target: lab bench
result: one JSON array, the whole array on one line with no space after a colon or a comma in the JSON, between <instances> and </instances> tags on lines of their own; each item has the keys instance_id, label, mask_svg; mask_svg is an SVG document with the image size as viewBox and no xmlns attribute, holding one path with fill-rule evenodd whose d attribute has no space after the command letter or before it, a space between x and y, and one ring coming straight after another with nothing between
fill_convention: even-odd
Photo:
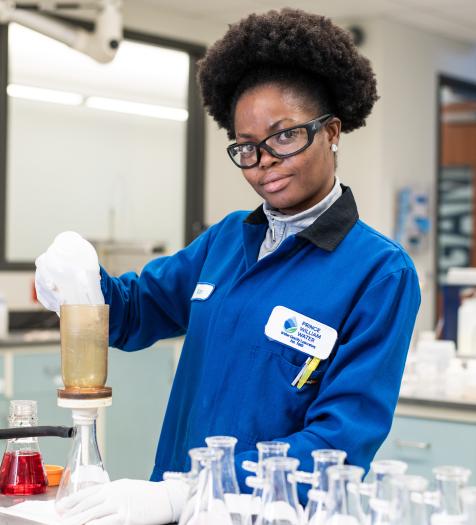
<instances>
[{"instance_id":1,"label":"lab bench","mask_svg":"<svg viewBox=\"0 0 476 525\"><path fill-rule=\"evenodd\" d=\"M19 496L14 498L0 494L0 525L34 525L45 524L46 520L37 521L39 518L35 512L36 520L31 518L31 511L26 514L29 518L25 518L25 510L21 511L16 510L20 515L14 516L16 515L6 514L3 510L9 508L11 508L23 501L26 501L27 498ZM50 501L54 499L56 495L56 487L48 487L46 494L32 496L28 496L29 501ZM177 524L169 524L173 525Z\"/></svg>"},{"instance_id":2,"label":"lab bench","mask_svg":"<svg viewBox=\"0 0 476 525\"><path fill-rule=\"evenodd\" d=\"M156 448L174 374L183 339L177 338L158 342L148 349L135 352L125 352L115 349L109 349L108 374L107 385L113 388L112 406L100 411L97 424L98 443L107 469L112 479L127 478L148 479L153 469ZM62 388L59 334L52 332L47 336L39 334L40 340L27 334L14 334L6 340L0 341L0 428L8 427L9 399L33 399L38 401L39 425L72 425L71 411L57 406L57 388ZM53 437L39 438L40 448L45 463L65 465L71 444L70 440Z\"/></svg>"},{"instance_id":3,"label":"lab bench","mask_svg":"<svg viewBox=\"0 0 476 525\"><path fill-rule=\"evenodd\" d=\"M428 399L405 397L400 397L390 433L376 455L376 459L395 459L405 461L408 465L408 473L422 475L430 479L432 478L432 469L438 465L460 465L471 469L473 473L470 483L474 484L476 480L476 400L472 401L441 399Z\"/></svg>"}]
</instances>

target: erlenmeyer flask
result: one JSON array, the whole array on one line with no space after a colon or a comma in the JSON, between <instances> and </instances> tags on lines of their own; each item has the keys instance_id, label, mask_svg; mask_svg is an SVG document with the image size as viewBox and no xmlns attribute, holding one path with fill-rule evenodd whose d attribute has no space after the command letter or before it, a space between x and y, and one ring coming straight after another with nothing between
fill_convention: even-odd
<instances>
[{"instance_id":1,"label":"erlenmeyer flask","mask_svg":"<svg viewBox=\"0 0 476 525\"><path fill-rule=\"evenodd\" d=\"M232 525L231 518L225 503L222 486L222 466L223 450L201 447L189 451L192 461L197 467L198 471L196 477L196 489L190 493L188 501L185 505L180 517L179 525Z\"/></svg>"},{"instance_id":2,"label":"erlenmeyer flask","mask_svg":"<svg viewBox=\"0 0 476 525\"><path fill-rule=\"evenodd\" d=\"M334 465L339 465L343 464L347 455L345 451L334 449L319 449L312 452L312 456L314 461L314 468L312 473L300 471L296 472L296 478L299 483L306 483L311 484L313 490L308 492L308 501L305 511L305 524L312 519L314 523L319 523L319 520L324 518L326 513L326 493L328 489L328 485L327 468Z\"/></svg>"},{"instance_id":3,"label":"erlenmeyer flask","mask_svg":"<svg viewBox=\"0 0 476 525\"><path fill-rule=\"evenodd\" d=\"M431 517L431 521L432 525L443 525L457 523L465 523L465 515L464 517L460 497L461 489L464 488L471 474L471 470L458 466L437 466L433 470L437 486L437 491L439 496L438 509Z\"/></svg>"},{"instance_id":4,"label":"erlenmeyer flask","mask_svg":"<svg viewBox=\"0 0 476 525\"><path fill-rule=\"evenodd\" d=\"M428 519L424 502L424 495L429 482L423 476L409 475L395 475L391 480L391 490L392 494L389 513L391 525L427 525Z\"/></svg>"},{"instance_id":5,"label":"erlenmeyer flask","mask_svg":"<svg viewBox=\"0 0 476 525\"><path fill-rule=\"evenodd\" d=\"M318 449L311 452L314 462L314 468L312 474L304 471L298 471L296 474L297 483L306 483L311 485L314 489L318 488L319 490L326 491L328 490L328 481L326 471L328 467L335 465L340 465L344 463L347 453L344 451L336 449Z\"/></svg>"},{"instance_id":6,"label":"erlenmeyer flask","mask_svg":"<svg viewBox=\"0 0 476 525\"><path fill-rule=\"evenodd\" d=\"M196 484L200 467L199 462L193 457L191 457L191 466L189 472L168 471L164 472L163 477L164 480L168 480L170 479L175 480L179 480L187 482L192 490L192 489L196 488ZM189 453L190 456L190 450Z\"/></svg>"},{"instance_id":7,"label":"erlenmeyer flask","mask_svg":"<svg viewBox=\"0 0 476 525\"><path fill-rule=\"evenodd\" d=\"M257 516L256 525L300 525L303 517L303 512L298 500L295 474L299 465L299 460L294 458L282 457L270 457L264 461L265 480L263 490L263 496L260 511Z\"/></svg>"},{"instance_id":8,"label":"erlenmeyer flask","mask_svg":"<svg viewBox=\"0 0 476 525\"><path fill-rule=\"evenodd\" d=\"M303 524L308 525L323 525L326 523L327 507L327 502L328 492L316 489L312 489L308 491L308 502L305 509Z\"/></svg>"},{"instance_id":9,"label":"erlenmeyer flask","mask_svg":"<svg viewBox=\"0 0 476 525\"><path fill-rule=\"evenodd\" d=\"M390 500L391 496L391 488L390 483L393 476L405 474L408 467L408 465L404 462L396 460L379 460L371 462L371 471L374 475L375 491L374 493L375 497L379 499Z\"/></svg>"},{"instance_id":10,"label":"erlenmeyer flask","mask_svg":"<svg viewBox=\"0 0 476 525\"><path fill-rule=\"evenodd\" d=\"M67 465L63 473L58 491L56 497L56 504L64 498L90 486L97 484L105 483L109 481L109 476L104 468L97 443L96 430L97 409L73 409L73 415L74 437L73 445L69 456Z\"/></svg>"},{"instance_id":11,"label":"erlenmeyer flask","mask_svg":"<svg viewBox=\"0 0 476 525\"><path fill-rule=\"evenodd\" d=\"M286 457L290 447L289 443L276 441L263 441L256 444L258 452L258 462L247 461L243 462L243 469L256 473L256 478L247 478L247 482L248 486L252 487L253 491L249 507L246 514L245 525L255 525L257 515L260 510L261 506L265 478L264 465L265 460L271 457Z\"/></svg>"},{"instance_id":12,"label":"erlenmeyer flask","mask_svg":"<svg viewBox=\"0 0 476 525\"><path fill-rule=\"evenodd\" d=\"M223 454L222 463L222 486L225 500L232 519L233 525L241 525L245 518L243 509L239 510L243 506L239 497L240 492L236 474L234 456L234 452L237 441L236 437L226 436L210 436L205 439L207 446L213 449L222 450Z\"/></svg>"},{"instance_id":13,"label":"erlenmeyer flask","mask_svg":"<svg viewBox=\"0 0 476 525\"><path fill-rule=\"evenodd\" d=\"M0 489L3 494L10 495L25 495L40 494L46 492L47 480L37 439L36 437L8 439L6 448L0 468ZM26 427L37 426L38 422L36 401L30 400L11 400L9 410L9 427Z\"/></svg>"},{"instance_id":14,"label":"erlenmeyer flask","mask_svg":"<svg viewBox=\"0 0 476 525\"><path fill-rule=\"evenodd\" d=\"M467 525L476 525L476 486L470 486L462 489L460 493L464 513L467 518Z\"/></svg>"},{"instance_id":15,"label":"erlenmeyer flask","mask_svg":"<svg viewBox=\"0 0 476 525\"><path fill-rule=\"evenodd\" d=\"M364 469L360 467L349 465L336 465L328 468L327 471L329 486L327 502L328 507L326 525L363 525L365 521L360 502L360 493L359 486L364 473Z\"/></svg>"},{"instance_id":16,"label":"erlenmeyer flask","mask_svg":"<svg viewBox=\"0 0 476 525\"><path fill-rule=\"evenodd\" d=\"M391 497L391 481L394 476L401 475L406 472L408 465L404 462L396 460L376 460L371 463L371 470L369 475L366 480L370 478L371 482L366 481L360 485L361 504L364 514L368 514L369 518L371 524L378 523L385 519L389 519L389 517L385 518L383 516L388 514L389 504ZM388 504L382 503L384 500Z\"/></svg>"}]
</instances>

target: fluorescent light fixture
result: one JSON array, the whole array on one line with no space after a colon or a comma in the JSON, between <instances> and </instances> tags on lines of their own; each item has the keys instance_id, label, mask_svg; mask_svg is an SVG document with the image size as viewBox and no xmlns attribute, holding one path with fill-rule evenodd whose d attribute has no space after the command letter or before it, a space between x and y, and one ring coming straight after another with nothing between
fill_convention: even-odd
<instances>
[{"instance_id":1,"label":"fluorescent light fixture","mask_svg":"<svg viewBox=\"0 0 476 525\"><path fill-rule=\"evenodd\" d=\"M186 121L188 118L188 110L177 108L158 105L147 104L116 99L92 96L86 98L85 105L90 108L144 116L162 119L181 121Z\"/></svg>"},{"instance_id":2,"label":"fluorescent light fixture","mask_svg":"<svg viewBox=\"0 0 476 525\"><path fill-rule=\"evenodd\" d=\"M7 94L12 97L44 102L75 106L79 106L83 104L90 108L123 113L184 122L188 119L188 111L184 109L165 106L141 103L118 99L92 96L86 97L78 93L69 92L35 87L16 84L11 84L7 86Z\"/></svg>"},{"instance_id":3,"label":"fluorescent light fixture","mask_svg":"<svg viewBox=\"0 0 476 525\"><path fill-rule=\"evenodd\" d=\"M11 84L7 86L7 94L12 97L58 104L67 105L78 106L83 103L83 96L77 93L61 91L35 87L15 84Z\"/></svg>"}]
</instances>

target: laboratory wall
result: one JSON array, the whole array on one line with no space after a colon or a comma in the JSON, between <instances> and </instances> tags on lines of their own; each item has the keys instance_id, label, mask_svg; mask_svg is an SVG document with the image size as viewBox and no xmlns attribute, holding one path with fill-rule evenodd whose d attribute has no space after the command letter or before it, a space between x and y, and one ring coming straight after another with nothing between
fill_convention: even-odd
<instances>
[{"instance_id":1,"label":"laboratory wall","mask_svg":"<svg viewBox=\"0 0 476 525\"><path fill-rule=\"evenodd\" d=\"M365 128L342 138L338 155L338 174L343 182L351 186L357 201L362 219L385 234L393 236L396 193L405 184L418 184L432 196L435 188L437 146L437 74L441 72L463 78L476 80L476 49L466 44L389 20L376 18L367 20L336 20L344 26L357 22L365 29L366 37L362 50L372 61L376 74L381 97ZM239 170L232 165L225 152L227 141L225 132L218 130L212 119L206 119L206 195L205 222L213 223L232 210L254 208L260 200L244 181ZM181 17L156 9L138 0L125 3L125 21L128 28L180 39L184 38L203 44L210 44L226 30L226 24ZM423 303L418 322L418 328L431 328L433 321L433 262L433 234L419 252L412 254L418 268L423 290ZM28 306L29 297L8 297L11 304ZM11 276L0 273L0 290ZM29 286L18 286L20 295Z\"/></svg>"},{"instance_id":2,"label":"laboratory wall","mask_svg":"<svg viewBox=\"0 0 476 525\"><path fill-rule=\"evenodd\" d=\"M338 172L343 181L351 186L356 197L361 218L386 235L393 236L396 214L397 191L407 185L428 192L430 199L430 215L433 220L436 185L437 161L438 155L437 146L437 92L438 74L442 73L459 78L476 81L476 47L385 18L359 22L365 30L367 39L361 50L372 60L377 78L380 97L365 129L343 137ZM419 274L422 291L422 304L417 322L417 330L434 328L435 299L434 244L435 225L433 221L429 237L418 250L411 253ZM352 21L342 21L342 25L347 25Z\"/></svg>"}]
</instances>

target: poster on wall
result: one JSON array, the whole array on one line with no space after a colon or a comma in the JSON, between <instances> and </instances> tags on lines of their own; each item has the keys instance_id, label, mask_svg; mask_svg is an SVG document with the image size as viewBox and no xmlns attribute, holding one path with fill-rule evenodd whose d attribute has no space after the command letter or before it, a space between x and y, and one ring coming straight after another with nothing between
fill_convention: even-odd
<instances>
[{"instance_id":1,"label":"poster on wall","mask_svg":"<svg viewBox=\"0 0 476 525\"><path fill-rule=\"evenodd\" d=\"M468 166L452 167L441 167L438 194L439 203L437 215L438 227L437 237L438 253L437 257L438 265L438 284L444 284L449 267L464 267L471 266L473 227L473 205L474 195L473 172Z\"/></svg>"}]
</instances>

